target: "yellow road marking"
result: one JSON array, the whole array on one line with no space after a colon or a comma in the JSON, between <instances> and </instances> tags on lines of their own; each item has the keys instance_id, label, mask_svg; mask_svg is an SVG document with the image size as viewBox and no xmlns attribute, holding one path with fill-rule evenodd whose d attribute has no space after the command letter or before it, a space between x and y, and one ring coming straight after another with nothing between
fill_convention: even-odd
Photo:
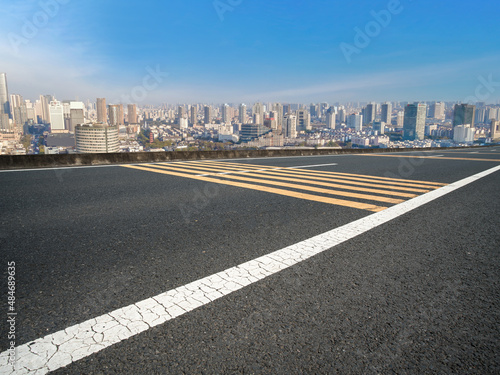
<instances>
[{"instance_id":1,"label":"yellow road marking","mask_svg":"<svg viewBox=\"0 0 500 375\"><path fill-rule=\"evenodd\" d=\"M500 159L489 159L469 158L465 158L447 157L443 157L423 156L401 155L390 155L370 154L371 155L365 154L358 154L361 156L372 156L389 157L412 158L427 159L431 159L452 160L459 160L464 161L462 160L475 161L484 161L499 162L500 164Z\"/></svg>"},{"instance_id":2,"label":"yellow road marking","mask_svg":"<svg viewBox=\"0 0 500 375\"><path fill-rule=\"evenodd\" d=\"M387 177L373 176L355 174L338 172L322 171L311 171L303 169L298 168L294 168L282 167L281 170L292 171L300 171L305 172L311 174L317 174L337 176L344 176L363 177L367 178L371 180L378 180L398 182L408 183L425 184L429 185L444 186L448 184L442 183L427 181L412 180L400 179L396 179ZM215 163L224 165L228 164L237 165L241 165L243 164L221 162L215 162L209 161L210 164ZM252 166L256 169L265 169L266 166L252 165L248 164L244 164L246 166Z\"/></svg>"},{"instance_id":3,"label":"yellow road marking","mask_svg":"<svg viewBox=\"0 0 500 375\"><path fill-rule=\"evenodd\" d=\"M373 212L378 212L388 208L386 207L363 203L334 198L318 196L281 189L243 183L199 176L176 172L144 167L133 165L123 165L123 167L157 173L189 178L202 181L250 189L287 196L302 199L354 208L366 210Z\"/></svg>"},{"instance_id":4,"label":"yellow road marking","mask_svg":"<svg viewBox=\"0 0 500 375\"><path fill-rule=\"evenodd\" d=\"M225 175L220 177L243 181L265 184L291 188L311 191L319 193L363 199L398 204L396 203L401 203L405 200L370 195L334 190L315 187L308 185L301 185L282 182L250 178L232 174L230 175ZM156 165L157 168L173 170L180 170L169 166ZM183 168L180 172L189 172L189 169ZM195 176L199 178L203 176Z\"/></svg>"},{"instance_id":5,"label":"yellow road marking","mask_svg":"<svg viewBox=\"0 0 500 375\"><path fill-rule=\"evenodd\" d=\"M310 171L305 171L297 169L283 169L278 167L276 168L254 170L242 169L242 171L235 171L229 174L234 175L240 173L245 173L245 175L256 172L273 175L299 177L302 179L327 181L332 182L338 182L344 184L353 185L368 186L393 190L420 192L424 193L430 191L422 188L428 188L435 189L435 186L404 184L402 185L414 186L418 186L420 189L403 187L392 185L385 185L389 182L380 182L382 185L378 184L379 181L373 181L376 183L365 183L334 178L309 177ZM205 164L188 165L189 169L187 169L183 166L178 167L175 165L168 163L160 163L154 165L158 166L172 168L177 168L189 173L201 173L197 170L215 172L219 171L224 173L205 173L209 176L228 176L227 170L204 166ZM341 188L352 189L356 187L359 190L363 189L356 186L346 186ZM368 179L358 179L362 181L371 181ZM302 174L306 174L306 176L302 176Z\"/></svg>"}]
</instances>

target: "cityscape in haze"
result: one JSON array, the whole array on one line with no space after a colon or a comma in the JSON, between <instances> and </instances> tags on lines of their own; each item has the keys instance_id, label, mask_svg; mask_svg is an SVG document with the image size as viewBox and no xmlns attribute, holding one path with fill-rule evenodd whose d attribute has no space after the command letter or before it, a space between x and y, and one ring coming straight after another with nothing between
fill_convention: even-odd
<instances>
[{"instance_id":1,"label":"cityscape in haze","mask_svg":"<svg viewBox=\"0 0 500 375\"><path fill-rule=\"evenodd\" d=\"M356 5L318 1L298 4L281 1L229 1L225 0L136 4L128 1L99 3L93 0L83 3L59 0L47 0L38 2L24 1L4 5L5 18L0 27L3 37L0 43L0 138L2 154L165 151L281 147L340 147L344 148L435 147L494 143L497 138L500 102L500 54L494 25L484 21L484 14L499 14L500 5L492 2L442 4L424 0L359 1Z\"/></svg>"}]
</instances>

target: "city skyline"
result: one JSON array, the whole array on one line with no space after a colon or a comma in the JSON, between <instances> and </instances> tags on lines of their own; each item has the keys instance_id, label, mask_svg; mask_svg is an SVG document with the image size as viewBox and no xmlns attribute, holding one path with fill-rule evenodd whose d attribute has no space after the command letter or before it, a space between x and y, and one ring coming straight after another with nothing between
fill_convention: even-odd
<instances>
[{"instance_id":1,"label":"city skyline","mask_svg":"<svg viewBox=\"0 0 500 375\"><path fill-rule=\"evenodd\" d=\"M106 97L109 103L160 104L166 102L206 102L210 103L272 101L278 102L415 101L469 101L471 97L490 103L498 103L500 96L500 54L492 48L496 43L494 23L484 22L484 14L499 14L500 4L491 2L442 4L428 1L367 1L354 5L316 1L298 4L280 1L265 3L261 1L207 1L175 2L130 8L127 3L112 1L103 4L92 1L78 3L56 0L37 3L24 1L4 5L6 16L0 30L6 37L0 43L0 70L9 76L9 91L33 99L48 92L59 98L85 100ZM467 28L457 28L457 24L468 24ZM128 96L139 100L125 100ZM107 17L113 11L114 18Z\"/></svg>"}]
</instances>

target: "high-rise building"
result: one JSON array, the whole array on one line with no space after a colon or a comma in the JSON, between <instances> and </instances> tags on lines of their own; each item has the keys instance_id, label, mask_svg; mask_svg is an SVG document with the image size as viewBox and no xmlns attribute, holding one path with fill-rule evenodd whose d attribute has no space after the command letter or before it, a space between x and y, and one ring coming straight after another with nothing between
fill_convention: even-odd
<instances>
[{"instance_id":1,"label":"high-rise building","mask_svg":"<svg viewBox=\"0 0 500 375\"><path fill-rule=\"evenodd\" d=\"M297 136L297 117L293 114L288 113L284 116L283 121L283 135L287 138L296 138Z\"/></svg>"},{"instance_id":2,"label":"high-rise building","mask_svg":"<svg viewBox=\"0 0 500 375\"><path fill-rule=\"evenodd\" d=\"M136 104L128 104L127 107L127 115L128 123L131 124L136 124L138 123L137 110Z\"/></svg>"},{"instance_id":3,"label":"high-rise building","mask_svg":"<svg viewBox=\"0 0 500 375\"><path fill-rule=\"evenodd\" d=\"M253 105L252 112L252 116L255 122L255 123L262 124L263 124L264 118L264 108L262 104L263 103L258 102ZM258 115L258 117L254 116L257 115Z\"/></svg>"},{"instance_id":4,"label":"high-rise building","mask_svg":"<svg viewBox=\"0 0 500 375\"><path fill-rule=\"evenodd\" d=\"M397 128L403 128L404 124L404 111L398 111L396 120L396 124Z\"/></svg>"},{"instance_id":5,"label":"high-rise building","mask_svg":"<svg viewBox=\"0 0 500 375\"><path fill-rule=\"evenodd\" d=\"M454 108L453 119L453 127L460 125L468 125L472 128L474 127L475 113L475 105L465 104L456 104Z\"/></svg>"},{"instance_id":6,"label":"high-rise building","mask_svg":"<svg viewBox=\"0 0 500 375\"><path fill-rule=\"evenodd\" d=\"M195 105L191 105L190 110L190 120L191 126L197 124L197 106Z\"/></svg>"},{"instance_id":7,"label":"high-rise building","mask_svg":"<svg viewBox=\"0 0 500 375\"><path fill-rule=\"evenodd\" d=\"M116 105L109 105L108 107L109 119L109 124L113 126L125 125L124 124L124 113L123 106L122 104L118 104Z\"/></svg>"},{"instance_id":8,"label":"high-rise building","mask_svg":"<svg viewBox=\"0 0 500 375\"><path fill-rule=\"evenodd\" d=\"M97 98L96 106L97 114L97 122L100 123L106 124L108 121L107 108L106 103L106 99L104 98Z\"/></svg>"},{"instance_id":9,"label":"high-rise building","mask_svg":"<svg viewBox=\"0 0 500 375\"><path fill-rule=\"evenodd\" d=\"M311 119L308 110L304 109L300 109L296 112L297 122L297 131L302 131L311 130Z\"/></svg>"},{"instance_id":10,"label":"high-rise building","mask_svg":"<svg viewBox=\"0 0 500 375\"><path fill-rule=\"evenodd\" d=\"M66 132L65 126L64 115L64 110L63 106L61 102L56 100L52 100L49 105L49 109L50 127L52 133L61 133Z\"/></svg>"},{"instance_id":11,"label":"high-rise building","mask_svg":"<svg viewBox=\"0 0 500 375\"><path fill-rule=\"evenodd\" d=\"M344 106L340 106L338 110L337 116L337 120L339 124L347 122L346 121L346 119L347 115L346 110Z\"/></svg>"},{"instance_id":12,"label":"high-rise building","mask_svg":"<svg viewBox=\"0 0 500 375\"><path fill-rule=\"evenodd\" d=\"M222 107L222 122L226 124L230 124L231 123L231 119L232 117L230 111L231 113L231 109L229 105L228 104L224 104Z\"/></svg>"},{"instance_id":13,"label":"high-rise building","mask_svg":"<svg viewBox=\"0 0 500 375\"><path fill-rule=\"evenodd\" d=\"M435 102L430 106L429 111L429 117L432 118L439 120L445 120L445 104L442 102Z\"/></svg>"},{"instance_id":14,"label":"high-rise building","mask_svg":"<svg viewBox=\"0 0 500 375\"><path fill-rule=\"evenodd\" d=\"M212 110L211 106L205 106L204 109L204 123L206 124L210 124L212 121Z\"/></svg>"},{"instance_id":15,"label":"high-rise building","mask_svg":"<svg viewBox=\"0 0 500 375\"><path fill-rule=\"evenodd\" d=\"M9 118L12 118L10 107L9 99L7 82L6 73L0 73L0 114L4 114L8 115Z\"/></svg>"},{"instance_id":16,"label":"high-rise building","mask_svg":"<svg viewBox=\"0 0 500 375\"><path fill-rule=\"evenodd\" d=\"M50 119L49 104L55 99L50 95L40 95L39 99L40 103L40 113L39 113L41 121L46 124L50 123Z\"/></svg>"},{"instance_id":17,"label":"high-rise building","mask_svg":"<svg viewBox=\"0 0 500 375\"><path fill-rule=\"evenodd\" d=\"M111 126L101 123L94 123L92 124L84 124L76 126L75 131L76 151L79 153L106 153L119 152L119 126Z\"/></svg>"},{"instance_id":18,"label":"high-rise building","mask_svg":"<svg viewBox=\"0 0 500 375\"><path fill-rule=\"evenodd\" d=\"M310 106L310 114L312 118L317 117L317 106L313 103L311 103Z\"/></svg>"},{"instance_id":19,"label":"high-rise building","mask_svg":"<svg viewBox=\"0 0 500 375\"><path fill-rule=\"evenodd\" d=\"M242 103L239 107L239 115L238 119L239 123L243 123L242 124L247 122L246 117L247 119L247 107L246 105Z\"/></svg>"},{"instance_id":20,"label":"high-rise building","mask_svg":"<svg viewBox=\"0 0 500 375\"><path fill-rule=\"evenodd\" d=\"M177 119L186 118L187 118L186 108L182 105L180 105L179 107L178 105L177 118Z\"/></svg>"},{"instance_id":21,"label":"high-rise building","mask_svg":"<svg viewBox=\"0 0 500 375\"><path fill-rule=\"evenodd\" d=\"M356 130L356 131L360 131L362 130L363 120L363 115L358 113L359 114L355 113L350 115L347 117L347 125L348 127Z\"/></svg>"},{"instance_id":22,"label":"high-rise building","mask_svg":"<svg viewBox=\"0 0 500 375\"><path fill-rule=\"evenodd\" d=\"M391 123L392 115L392 103L388 102L384 103L383 102L381 109L381 122L387 123L389 124Z\"/></svg>"},{"instance_id":23,"label":"high-rise building","mask_svg":"<svg viewBox=\"0 0 500 375\"><path fill-rule=\"evenodd\" d=\"M376 113L376 104L372 102L373 103L366 104L368 105L364 108L363 115L363 121L364 119L363 125L367 125L375 121Z\"/></svg>"},{"instance_id":24,"label":"high-rise building","mask_svg":"<svg viewBox=\"0 0 500 375\"><path fill-rule=\"evenodd\" d=\"M426 104L422 103L416 103L412 104L408 104L405 108L404 114L403 133L403 140L423 140L425 131L426 108Z\"/></svg>"},{"instance_id":25,"label":"high-rise building","mask_svg":"<svg viewBox=\"0 0 500 375\"><path fill-rule=\"evenodd\" d=\"M490 136L493 140L494 139L500 138L500 121L498 120L493 120L491 121L490 132Z\"/></svg>"},{"instance_id":26,"label":"high-rise building","mask_svg":"<svg viewBox=\"0 0 500 375\"><path fill-rule=\"evenodd\" d=\"M330 107L326 112L326 127L330 129L335 129L336 127L336 115L334 107Z\"/></svg>"},{"instance_id":27,"label":"high-rise building","mask_svg":"<svg viewBox=\"0 0 500 375\"><path fill-rule=\"evenodd\" d=\"M283 127L283 123L284 109L282 104L280 103L275 103L272 108L276 113L276 118L277 124L276 124L278 132L282 132Z\"/></svg>"}]
</instances>

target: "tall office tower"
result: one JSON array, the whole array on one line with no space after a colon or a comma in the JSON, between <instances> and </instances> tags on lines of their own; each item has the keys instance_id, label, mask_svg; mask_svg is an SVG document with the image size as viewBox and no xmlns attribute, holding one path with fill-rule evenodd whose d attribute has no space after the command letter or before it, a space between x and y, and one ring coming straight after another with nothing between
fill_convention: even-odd
<instances>
[{"instance_id":1,"label":"tall office tower","mask_svg":"<svg viewBox=\"0 0 500 375\"><path fill-rule=\"evenodd\" d=\"M10 95L11 113L15 124L22 126L28 121L27 110L26 103L21 95L17 94Z\"/></svg>"},{"instance_id":2,"label":"tall office tower","mask_svg":"<svg viewBox=\"0 0 500 375\"><path fill-rule=\"evenodd\" d=\"M282 131L283 127L283 122L284 112L283 105L280 103L275 103L272 108L276 113L276 115L277 127L278 131Z\"/></svg>"},{"instance_id":3,"label":"tall office tower","mask_svg":"<svg viewBox=\"0 0 500 375\"><path fill-rule=\"evenodd\" d=\"M346 110L344 106L340 106L337 115L337 121L340 123L345 123L347 115Z\"/></svg>"},{"instance_id":4,"label":"tall office tower","mask_svg":"<svg viewBox=\"0 0 500 375\"><path fill-rule=\"evenodd\" d=\"M50 102L49 106L50 128L52 133L62 133L66 131L65 127L64 116L64 110L63 106L61 102L56 100Z\"/></svg>"},{"instance_id":5,"label":"tall office tower","mask_svg":"<svg viewBox=\"0 0 500 375\"><path fill-rule=\"evenodd\" d=\"M283 132L285 137L288 138L296 138L297 136L297 118L294 114L289 113L284 116L283 121Z\"/></svg>"},{"instance_id":6,"label":"tall office tower","mask_svg":"<svg viewBox=\"0 0 500 375\"><path fill-rule=\"evenodd\" d=\"M105 124L108 123L108 116L107 112L106 99L104 98L97 98L96 106L97 112L97 122Z\"/></svg>"},{"instance_id":7,"label":"tall office tower","mask_svg":"<svg viewBox=\"0 0 500 375\"><path fill-rule=\"evenodd\" d=\"M230 107L227 103L222 106L221 111L222 122L226 124L230 124L231 123L231 119L232 117L230 111Z\"/></svg>"},{"instance_id":8,"label":"tall office tower","mask_svg":"<svg viewBox=\"0 0 500 375\"><path fill-rule=\"evenodd\" d=\"M423 140L425 131L426 105L422 103L416 103L412 104L408 104L405 108L404 114L403 133L404 131L403 138L405 140Z\"/></svg>"},{"instance_id":9,"label":"tall office tower","mask_svg":"<svg viewBox=\"0 0 500 375\"><path fill-rule=\"evenodd\" d=\"M480 124L485 122L486 114L486 108L477 108L475 114L475 123Z\"/></svg>"},{"instance_id":10,"label":"tall office tower","mask_svg":"<svg viewBox=\"0 0 500 375\"><path fill-rule=\"evenodd\" d=\"M312 118L317 117L317 106L313 103L311 103L310 106L310 114Z\"/></svg>"},{"instance_id":11,"label":"tall office tower","mask_svg":"<svg viewBox=\"0 0 500 375\"><path fill-rule=\"evenodd\" d=\"M331 107L327 110L326 115L326 127L330 129L335 129L336 127L336 115L334 107Z\"/></svg>"},{"instance_id":12,"label":"tall office tower","mask_svg":"<svg viewBox=\"0 0 500 375\"><path fill-rule=\"evenodd\" d=\"M360 131L362 130L363 120L363 115L354 113L354 114L349 115L347 118L347 125L348 127L356 130L356 131Z\"/></svg>"},{"instance_id":13,"label":"tall office tower","mask_svg":"<svg viewBox=\"0 0 500 375\"><path fill-rule=\"evenodd\" d=\"M205 106L204 109L204 123L206 124L210 124L212 121L212 108L209 106Z\"/></svg>"},{"instance_id":14,"label":"tall office tower","mask_svg":"<svg viewBox=\"0 0 500 375\"><path fill-rule=\"evenodd\" d=\"M322 103L320 103L318 107L318 117L320 117L324 115L329 106L328 107L328 103L324 102Z\"/></svg>"},{"instance_id":15,"label":"tall office tower","mask_svg":"<svg viewBox=\"0 0 500 375\"><path fill-rule=\"evenodd\" d=\"M364 125L367 125L374 122L375 121L376 113L376 104L372 102L372 103L367 104L367 105L364 110L363 115L364 121Z\"/></svg>"},{"instance_id":16,"label":"tall office tower","mask_svg":"<svg viewBox=\"0 0 500 375\"><path fill-rule=\"evenodd\" d=\"M50 119L49 106L50 102L54 100L54 98L50 95L40 95L39 99L40 101L40 112L39 114L42 122L46 124L50 123Z\"/></svg>"},{"instance_id":17,"label":"tall office tower","mask_svg":"<svg viewBox=\"0 0 500 375\"><path fill-rule=\"evenodd\" d=\"M290 104L286 104L282 106L283 108L283 116L288 115L286 114L291 114L292 112L291 106Z\"/></svg>"},{"instance_id":18,"label":"tall office tower","mask_svg":"<svg viewBox=\"0 0 500 375\"><path fill-rule=\"evenodd\" d=\"M110 105L108 106L109 118L109 123L111 126L115 126L124 125L124 116L123 107L122 103L117 105Z\"/></svg>"},{"instance_id":19,"label":"tall office tower","mask_svg":"<svg viewBox=\"0 0 500 375\"><path fill-rule=\"evenodd\" d=\"M187 118L186 108L182 105L180 106L178 106L177 117L178 119L183 118Z\"/></svg>"},{"instance_id":20,"label":"tall office tower","mask_svg":"<svg viewBox=\"0 0 500 375\"><path fill-rule=\"evenodd\" d=\"M196 125L197 123L197 106L195 105L191 105L190 110L190 120L191 126Z\"/></svg>"},{"instance_id":21,"label":"tall office tower","mask_svg":"<svg viewBox=\"0 0 500 375\"><path fill-rule=\"evenodd\" d=\"M490 136L493 140L494 139L500 138L500 121L498 120L493 120L491 121L490 132Z\"/></svg>"},{"instance_id":22,"label":"tall office tower","mask_svg":"<svg viewBox=\"0 0 500 375\"><path fill-rule=\"evenodd\" d=\"M392 115L392 104L389 102L385 102L387 103L382 104L381 111L381 122L387 123L389 124L391 123Z\"/></svg>"},{"instance_id":23,"label":"tall office tower","mask_svg":"<svg viewBox=\"0 0 500 375\"><path fill-rule=\"evenodd\" d=\"M263 106L260 102L253 104L252 112L252 116L254 119L255 120L256 119L255 115L258 115L258 124L263 124L264 116L264 110Z\"/></svg>"},{"instance_id":24,"label":"tall office tower","mask_svg":"<svg viewBox=\"0 0 500 375\"><path fill-rule=\"evenodd\" d=\"M442 102L436 102L431 105L430 104L429 113L429 118L433 118L439 120L445 120L445 104Z\"/></svg>"},{"instance_id":25,"label":"tall office tower","mask_svg":"<svg viewBox=\"0 0 500 375\"><path fill-rule=\"evenodd\" d=\"M9 99L7 82L6 73L0 73L0 114L5 114L10 118L12 118L10 107Z\"/></svg>"},{"instance_id":26,"label":"tall office tower","mask_svg":"<svg viewBox=\"0 0 500 375\"><path fill-rule=\"evenodd\" d=\"M296 114L297 120L297 130L300 131L312 130L311 124L309 111L305 109L299 109Z\"/></svg>"},{"instance_id":27,"label":"tall office tower","mask_svg":"<svg viewBox=\"0 0 500 375\"><path fill-rule=\"evenodd\" d=\"M136 124L138 123L137 110L136 104L128 104L127 107L127 115L128 123L131 124Z\"/></svg>"},{"instance_id":28,"label":"tall office tower","mask_svg":"<svg viewBox=\"0 0 500 375\"><path fill-rule=\"evenodd\" d=\"M404 112L402 111L398 111L397 116L396 125L398 128L402 128L404 125Z\"/></svg>"},{"instance_id":29,"label":"tall office tower","mask_svg":"<svg viewBox=\"0 0 500 375\"><path fill-rule=\"evenodd\" d=\"M456 104L454 108L453 121L453 127L460 125L464 125L468 124L472 128L474 127L475 111L475 105L463 104Z\"/></svg>"},{"instance_id":30,"label":"tall office tower","mask_svg":"<svg viewBox=\"0 0 500 375\"><path fill-rule=\"evenodd\" d=\"M486 120L488 121L493 119L494 120L499 120L500 118L499 111L500 113L500 108L492 107L491 107L487 109Z\"/></svg>"},{"instance_id":31,"label":"tall office tower","mask_svg":"<svg viewBox=\"0 0 500 375\"><path fill-rule=\"evenodd\" d=\"M93 124L84 124L76 126L75 133L76 151L79 153L104 153L119 152L120 149L119 144L119 126L111 126L101 123L95 123Z\"/></svg>"},{"instance_id":32,"label":"tall office tower","mask_svg":"<svg viewBox=\"0 0 500 375\"><path fill-rule=\"evenodd\" d=\"M238 119L239 123L246 123L247 115L247 107L243 102L239 107L239 117Z\"/></svg>"}]
</instances>

